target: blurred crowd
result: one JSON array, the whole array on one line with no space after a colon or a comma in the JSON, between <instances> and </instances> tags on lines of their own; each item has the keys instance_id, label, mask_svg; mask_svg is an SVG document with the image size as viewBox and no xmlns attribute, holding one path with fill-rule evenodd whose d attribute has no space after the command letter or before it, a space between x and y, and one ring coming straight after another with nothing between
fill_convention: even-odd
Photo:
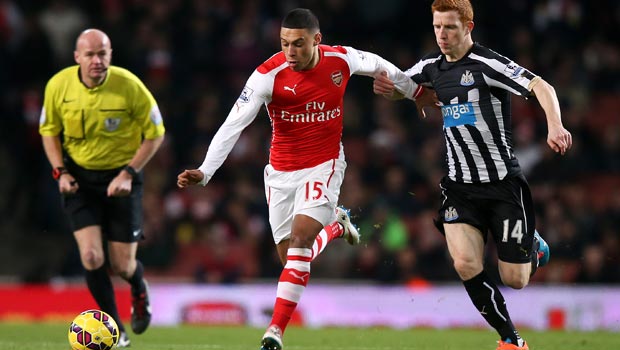
<instances>
[{"instance_id":1,"label":"blurred crowd","mask_svg":"<svg viewBox=\"0 0 620 350\"><path fill-rule=\"evenodd\" d=\"M57 70L74 63L72 54L77 34L89 26L102 29L112 38L113 64L128 68L142 79L158 101L167 129L166 142L147 167L144 201L144 239L138 252L149 276L207 283L235 283L278 276L281 269L269 228L262 176L267 163L271 128L265 110L243 134L228 159L207 186L180 190L175 186L177 173L200 165L210 142L254 68L279 50L279 32L281 16L294 7L309 7L319 16L324 44L347 45L379 54L405 71L427 52L436 51L429 1L387 0L282 0L125 0L71 1L0 0L0 216L0 275L27 281L46 281L56 277L69 277L81 274L78 252L61 211L58 191L43 152L37 129L45 83ZM620 48L615 34L620 18L619 1L538 0L510 0L502 1L473 1L475 16L474 40L512 59L552 83L560 99L565 127L573 133L574 148L562 158L546 146L546 119L537 102L513 97L513 138L520 163L532 187L537 213L537 228L551 245L551 263L535 275L532 283L620 283ZM419 117L411 101L392 102L373 95L371 78L352 78L345 101L343 141L348 164L339 202L350 208L363 236L362 246L352 247L341 241L334 242L313 265L313 278L364 280L379 283L422 283L459 280L452 269L443 236L432 226L440 196L439 186L445 154L441 116ZM496 254L491 243L487 255Z\"/></svg>"}]
</instances>

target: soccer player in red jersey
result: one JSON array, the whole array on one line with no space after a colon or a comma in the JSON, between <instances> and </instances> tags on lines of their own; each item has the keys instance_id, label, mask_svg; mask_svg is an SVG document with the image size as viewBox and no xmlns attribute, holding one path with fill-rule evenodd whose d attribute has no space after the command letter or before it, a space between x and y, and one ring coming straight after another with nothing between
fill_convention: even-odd
<instances>
[{"instance_id":1,"label":"soccer player in red jersey","mask_svg":"<svg viewBox=\"0 0 620 350\"><path fill-rule=\"evenodd\" d=\"M179 174L177 185L181 188L195 184L205 185L225 160L244 129L254 120L262 105L266 106L272 127L272 136L269 162L264 171L265 192L269 210L269 219L277 250L284 267L280 277L272 320L261 342L261 350L282 350L282 335L294 311L309 280L311 262L333 238L343 237L351 244L359 243L359 233L351 223L348 211L336 206L346 166L343 148L341 141L344 115L343 98L350 77L354 74L372 77L378 74L386 74L395 84L396 90L412 100L422 89L394 65L375 54L341 46L329 46L321 44L322 36L316 16L309 9L293 9L283 20L280 33L282 51L274 55L262 64L252 73L227 118L212 140L203 163L198 169L186 170Z\"/></svg>"}]
</instances>

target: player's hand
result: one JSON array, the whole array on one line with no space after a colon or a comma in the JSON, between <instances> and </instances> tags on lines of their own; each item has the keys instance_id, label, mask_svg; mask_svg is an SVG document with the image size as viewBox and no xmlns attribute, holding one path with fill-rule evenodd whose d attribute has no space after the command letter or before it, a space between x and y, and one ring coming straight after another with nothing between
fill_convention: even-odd
<instances>
[{"instance_id":1,"label":"player's hand","mask_svg":"<svg viewBox=\"0 0 620 350\"><path fill-rule=\"evenodd\" d=\"M382 95L388 98L392 98L396 90L393 82L388 76L386 71L382 71L374 77L373 86L373 92L378 95Z\"/></svg>"},{"instance_id":2,"label":"player's hand","mask_svg":"<svg viewBox=\"0 0 620 350\"><path fill-rule=\"evenodd\" d=\"M572 136L570 132L563 127L564 126L558 125L560 126L549 127L547 142L550 148L557 153L564 155L566 151L570 149L572 145Z\"/></svg>"},{"instance_id":3,"label":"player's hand","mask_svg":"<svg viewBox=\"0 0 620 350\"><path fill-rule=\"evenodd\" d=\"M132 187L132 182L133 178L130 174L125 171L121 171L109 184L107 190L107 197L118 197L127 196L131 193Z\"/></svg>"},{"instance_id":4,"label":"player's hand","mask_svg":"<svg viewBox=\"0 0 620 350\"><path fill-rule=\"evenodd\" d=\"M434 89L428 88L425 87L423 91L415 100L416 107L418 112L418 114L421 118L425 118L429 115L436 115L435 111L440 111L438 99Z\"/></svg>"},{"instance_id":5,"label":"player's hand","mask_svg":"<svg viewBox=\"0 0 620 350\"><path fill-rule=\"evenodd\" d=\"M204 174L198 169L193 169L191 170L185 170L178 175L177 182L177 186L180 188L184 188L191 185L195 185L201 182L204 178Z\"/></svg>"},{"instance_id":6,"label":"player's hand","mask_svg":"<svg viewBox=\"0 0 620 350\"><path fill-rule=\"evenodd\" d=\"M59 192L62 194L74 194L79 188L79 186L77 182L74 177L70 174L68 173L64 173L66 174L62 174L58 180Z\"/></svg>"}]
</instances>

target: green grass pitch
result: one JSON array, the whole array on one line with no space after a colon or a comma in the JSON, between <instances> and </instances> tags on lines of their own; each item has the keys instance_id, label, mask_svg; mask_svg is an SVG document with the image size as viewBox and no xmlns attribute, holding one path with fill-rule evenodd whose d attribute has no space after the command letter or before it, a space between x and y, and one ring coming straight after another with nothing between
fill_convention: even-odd
<instances>
[{"instance_id":1,"label":"green grass pitch","mask_svg":"<svg viewBox=\"0 0 620 350\"><path fill-rule=\"evenodd\" d=\"M284 350L441 350L494 350L497 338L494 331L457 329L443 330L419 329L398 330L382 328L336 328L314 329L291 327L287 330L284 341ZM211 350L215 349L230 350L259 350L259 342L264 330L250 327L239 327L182 326L178 327L152 327L142 335L131 335L132 345L130 350ZM68 324L48 323L0 323L0 350L70 350L67 340ZM538 332L525 330L522 334L529 344L532 350L574 350L615 349L620 343L620 333L608 332Z\"/></svg>"}]
</instances>

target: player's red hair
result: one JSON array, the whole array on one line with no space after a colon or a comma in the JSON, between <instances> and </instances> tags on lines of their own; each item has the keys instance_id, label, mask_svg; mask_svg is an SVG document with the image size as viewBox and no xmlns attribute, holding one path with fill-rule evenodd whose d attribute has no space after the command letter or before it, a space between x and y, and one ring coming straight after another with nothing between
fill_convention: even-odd
<instances>
[{"instance_id":1,"label":"player's red hair","mask_svg":"<svg viewBox=\"0 0 620 350\"><path fill-rule=\"evenodd\" d=\"M466 23L473 20L474 15L472 6L470 0L435 0L432 4L431 9L433 13L437 11L440 12L455 11L459 14L460 20L464 23Z\"/></svg>"}]
</instances>

